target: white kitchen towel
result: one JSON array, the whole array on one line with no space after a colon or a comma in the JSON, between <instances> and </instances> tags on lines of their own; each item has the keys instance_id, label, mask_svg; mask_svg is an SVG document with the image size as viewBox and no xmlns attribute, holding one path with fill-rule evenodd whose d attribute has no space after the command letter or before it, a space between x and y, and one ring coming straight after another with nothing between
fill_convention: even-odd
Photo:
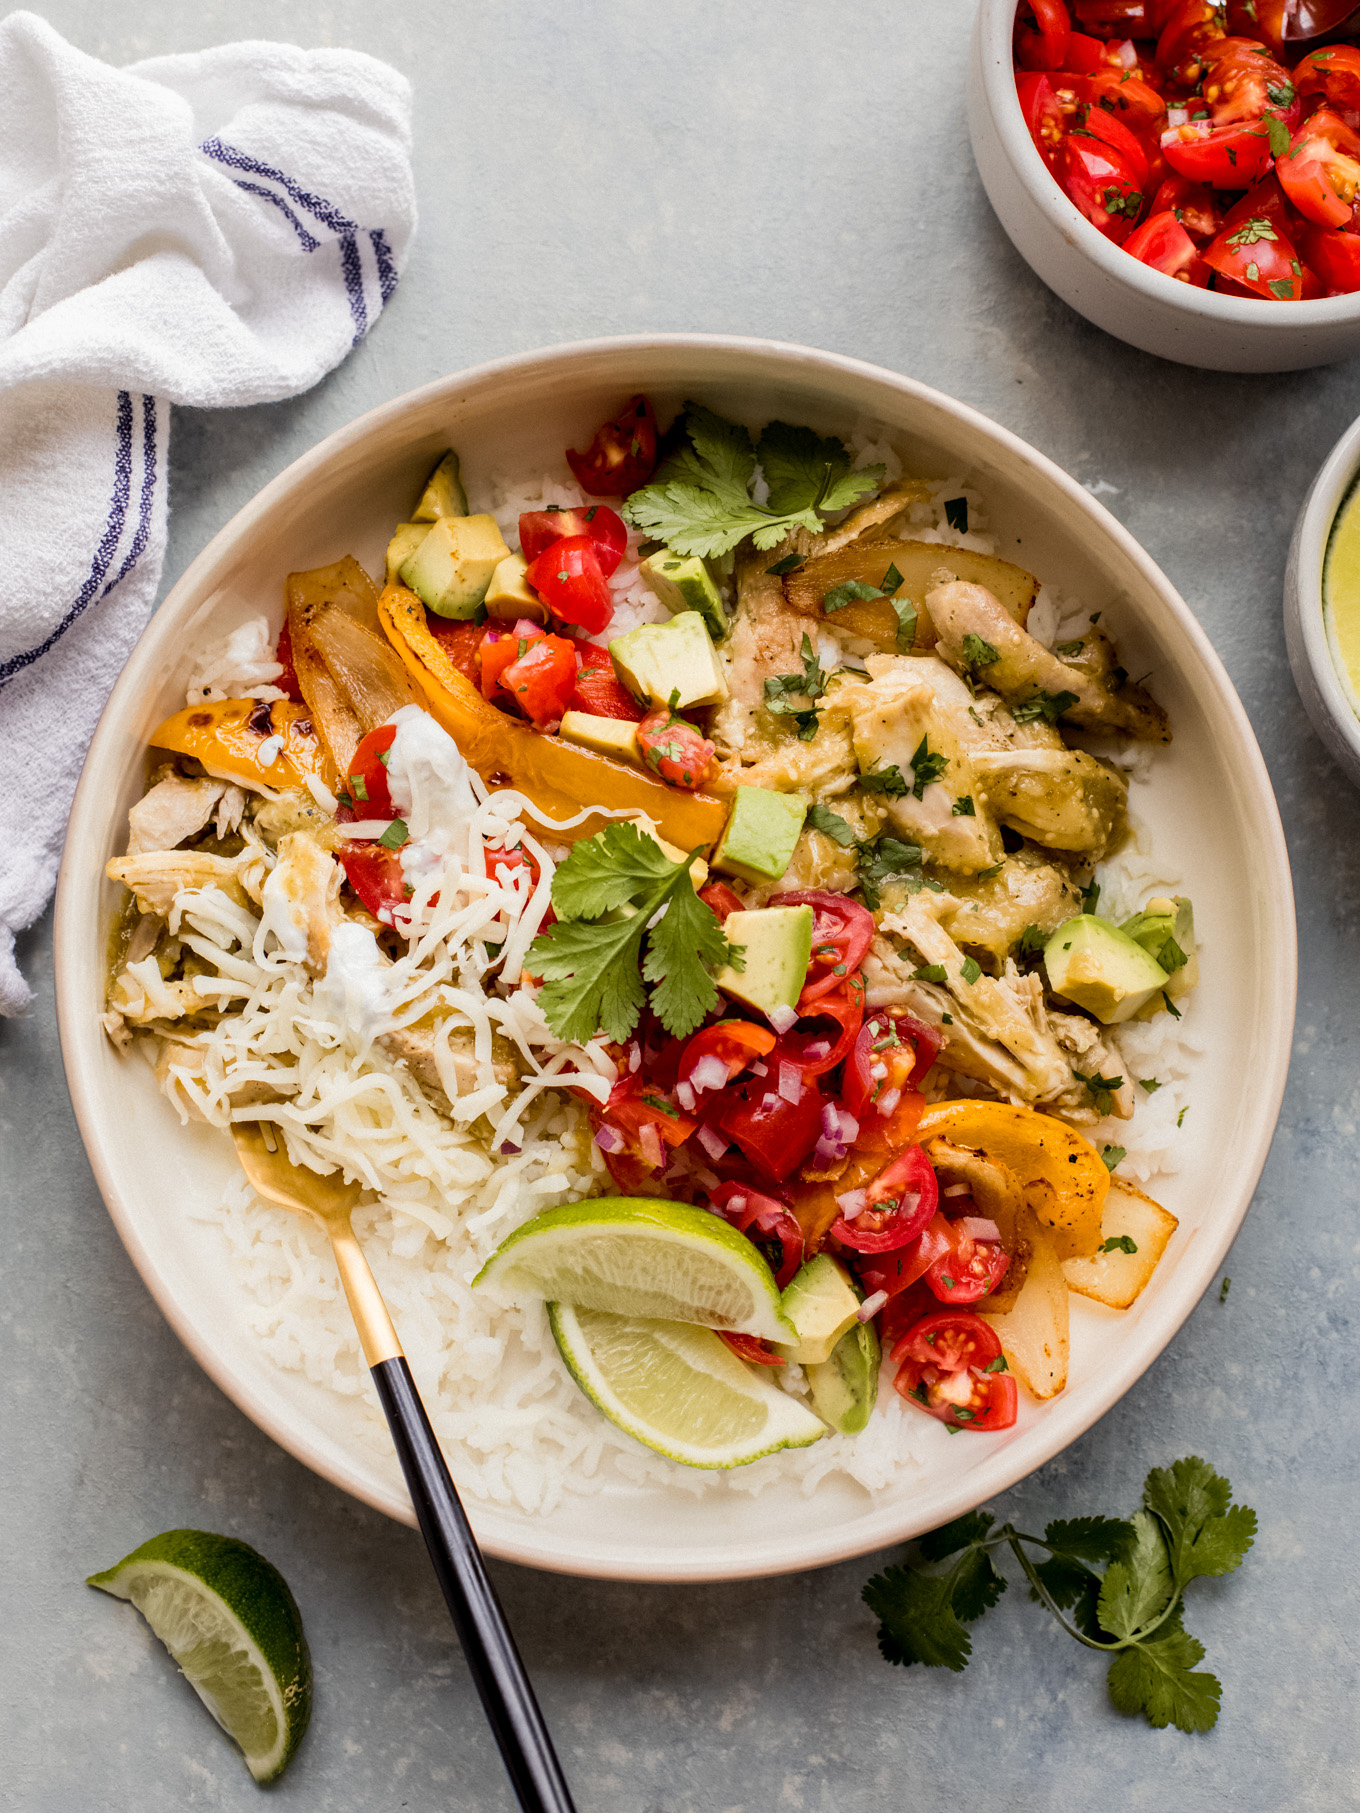
<instances>
[{"instance_id":1,"label":"white kitchen towel","mask_svg":"<svg viewBox=\"0 0 1360 1813\"><path fill-rule=\"evenodd\" d=\"M19 11L0 20L0 743L7 751L7 781L0 793L0 1014L23 1013L32 998L14 963L13 936L41 913L53 886L74 786L99 712L155 601L166 541L168 407L231 407L284 398L310 387L361 340L394 290L415 227L407 80L390 67L361 53L254 41L112 69L72 47L36 15Z\"/></svg>"}]
</instances>

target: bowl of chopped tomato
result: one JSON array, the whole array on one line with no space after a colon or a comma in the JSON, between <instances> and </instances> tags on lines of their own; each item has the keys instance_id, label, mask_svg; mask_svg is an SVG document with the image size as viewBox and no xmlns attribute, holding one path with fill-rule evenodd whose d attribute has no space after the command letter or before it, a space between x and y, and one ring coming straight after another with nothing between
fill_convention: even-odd
<instances>
[{"instance_id":1,"label":"bowl of chopped tomato","mask_svg":"<svg viewBox=\"0 0 1360 1813\"><path fill-rule=\"evenodd\" d=\"M1346 356L1360 345L1360 47L1328 37L1306 41L1291 38L1295 0L981 0L973 36L969 99L970 131L979 173L999 219L1020 254L1056 293L1095 325L1144 350L1189 365L1242 372L1305 368Z\"/></svg>"}]
</instances>

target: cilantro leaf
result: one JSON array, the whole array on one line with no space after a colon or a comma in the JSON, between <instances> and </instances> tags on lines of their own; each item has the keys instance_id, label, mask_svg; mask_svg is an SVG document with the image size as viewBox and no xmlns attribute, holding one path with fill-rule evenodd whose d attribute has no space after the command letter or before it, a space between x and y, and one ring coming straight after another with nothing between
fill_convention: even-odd
<instances>
[{"instance_id":1,"label":"cilantro leaf","mask_svg":"<svg viewBox=\"0 0 1360 1813\"><path fill-rule=\"evenodd\" d=\"M964 663L972 672L997 663L1001 658L998 650L983 638L969 631L963 638L962 651Z\"/></svg>"},{"instance_id":2,"label":"cilantro leaf","mask_svg":"<svg viewBox=\"0 0 1360 1813\"><path fill-rule=\"evenodd\" d=\"M887 1662L905 1666L918 1662L962 1672L971 1656L971 1639L953 1609L953 1583L948 1575L929 1575L907 1566L894 1565L868 1580L862 1592L863 1600L879 1619L878 1645Z\"/></svg>"},{"instance_id":3,"label":"cilantro leaf","mask_svg":"<svg viewBox=\"0 0 1360 1813\"><path fill-rule=\"evenodd\" d=\"M647 953L642 966L642 977L652 985L651 1006L664 1027L677 1038L686 1038L718 1003L718 993L709 970L724 962L729 948L716 915L695 893L685 869L685 885L674 889L664 915L649 934Z\"/></svg>"},{"instance_id":4,"label":"cilantro leaf","mask_svg":"<svg viewBox=\"0 0 1360 1813\"><path fill-rule=\"evenodd\" d=\"M1092 1516L1056 1521L1048 1523L1043 1538L1054 1549L1068 1556L1092 1562L1120 1560L1134 1542L1135 1532L1129 1520Z\"/></svg>"},{"instance_id":5,"label":"cilantro leaf","mask_svg":"<svg viewBox=\"0 0 1360 1813\"><path fill-rule=\"evenodd\" d=\"M1231 1484L1198 1457L1186 1457L1167 1469L1153 1469L1148 1475L1143 1498L1148 1509L1160 1519L1166 1531L1174 1576L1179 1586L1199 1576L1217 1576L1233 1571L1243 1560L1256 1535L1256 1513L1245 1507L1230 1505Z\"/></svg>"},{"instance_id":6,"label":"cilantro leaf","mask_svg":"<svg viewBox=\"0 0 1360 1813\"><path fill-rule=\"evenodd\" d=\"M914 645L918 621L918 613L914 605L907 599L892 597L890 601L898 620L896 642L899 652L909 653Z\"/></svg>"},{"instance_id":7,"label":"cilantro leaf","mask_svg":"<svg viewBox=\"0 0 1360 1813\"><path fill-rule=\"evenodd\" d=\"M975 959L970 956L965 959L960 971L961 979L970 986L974 985L980 979L982 972L980 966Z\"/></svg>"},{"instance_id":8,"label":"cilantro leaf","mask_svg":"<svg viewBox=\"0 0 1360 1813\"><path fill-rule=\"evenodd\" d=\"M809 827L820 832L845 848L850 848L856 841L854 830L846 820L821 803L814 803L809 810L806 823Z\"/></svg>"},{"instance_id":9,"label":"cilantro leaf","mask_svg":"<svg viewBox=\"0 0 1360 1813\"><path fill-rule=\"evenodd\" d=\"M775 421L766 425L756 453L769 488L768 508L781 515L791 514L811 508L831 511L843 508L877 488L884 471L882 465L851 472L851 456L841 441L834 437L818 437L812 430Z\"/></svg>"},{"instance_id":10,"label":"cilantro leaf","mask_svg":"<svg viewBox=\"0 0 1360 1813\"><path fill-rule=\"evenodd\" d=\"M948 766L948 758L937 752L929 752L927 736L923 736L911 759L913 778L912 792L917 800L922 800L925 787L938 779Z\"/></svg>"},{"instance_id":11,"label":"cilantro leaf","mask_svg":"<svg viewBox=\"0 0 1360 1813\"><path fill-rule=\"evenodd\" d=\"M859 580L848 580L830 589L824 594L822 602L824 614L831 614L853 603L881 599L885 594L878 588Z\"/></svg>"},{"instance_id":12,"label":"cilantro leaf","mask_svg":"<svg viewBox=\"0 0 1360 1813\"><path fill-rule=\"evenodd\" d=\"M1110 1699L1118 1711L1131 1716L1142 1713L1152 1727L1160 1729L1172 1723L1187 1734L1209 1730L1217 1721L1222 1687L1214 1674L1193 1671L1206 1654L1202 1645L1175 1622L1154 1639L1125 1649L1111 1662L1107 1682Z\"/></svg>"},{"instance_id":13,"label":"cilantro leaf","mask_svg":"<svg viewBox=\"0 0 1360 1813\"><path fill-rule=\"evenodd\" d=\"M974 1510L922 1536L918 1544L921 1555L928 1562L940 1562L968 1546L985 1538L995 1522L992 1514Z\"/></svg>"},{"instance_id":14,"label":"cilantro leaf","mask_svg":"<svg viewBox=\"0 0 1360 1813\"><path fill-rule=\"evenodd\" d=\"M806 563L806 557L795 552L785 556L767 568L766 572L771 575L782 576L795 571Z\"/></svg>"},{"instance_id":15,"label":"cilantro leaf","mask_svg":"<svg viewBox=\"0 0 1360 1813\"><path fill-rule=\"evenodd\" d=\"M867 792L891 798L903 797L913 790L897 765L889 765L880 769L860 774L859 785Z\"/></svg>"},{"instance_id":16,"label":"cilantro leaf","mask_svg":"<svg viewBox=\"0 0 1360 1813\"><path fill-rule=\"evenodd\" d=\"M676 867L653 839L644 836L635 825L626 822L609 825L601 834L575 844L567 858L556 868L551 889L552 904L560 919L596 918L605 913L632 902L645 890L663 880Z\"/></svg>"},{"instance_id":17,"label":"cilantro leaf","mask_svg":"<svg viewBox=\"0 0 1360 1813\"><path fill-rule=\"evenodd\" d=\"M1023 957L1037 957L1043 955L1049 936L1036 924L1030 923L1022 932L1018 947L1019 954Z\"/></svg>"},{"instance_id":18,"label":"cilantro leaf","mask_svg":"<svg viewBox=\"0 0 1360 1813\"><path fill-rule=\"evenodd\" d=\"M907 844L886 834L877 838L861 841L856 847L857 878L866 906L875 911L881 904L880 885L891 878L908 877L912 892L919 891L921 884L920 872L922 853L920 845Z\"/></svg>"},{"instance_id":19,"label":"cilantro leaf","mask_svg":"<svg viewBox=\"0 0 1360 1813\"><path fill-rule=\"evenodd\" d=\"M397 850L407 843L409 839L408 825L400 818L394 818L375 842L390 850Z\"/></svg>"},{"instance_id":20,"label":"cilantro leaf","mask_svg":"<svg viewBox=\"0 0 1360 1813\"><path fill-rule=\"evenodd\" d=\"M948 979L944 964L928 964L920 966L912 972L912 979L940 985L946 984Z\"/></svg>"},{"instance_id":21,"label":"cilantro leaf","mask_svg":"<svg viewBox=\"0 0 1360 1813\"><path fill-rule=\"evenodd\" d=\"M1272 156L1279 158L1287 152L1291 141L1289 129L1285 123L1275 115L1267 114L1264 118Z\"/></svg>"},{"instance_id":22,"label":"cilantro leaf","mask_svg":"<svg viewBox=\"0 0 1360 1813\"><path fill-rule=\"evenodd\" d=\"M1107 1144L1102 1147L1100 1156L1108 1171L1113 1172L1127 1155L1127 1149L1116 1144ZM1136 1250L1136 1248L1127 1248L1123 1250Z\"/></svg>"},{"instance_id":23,"label":"cilantro leaf","mask_svg":"<svg viewBox=\"0 0 1360 1813\"><path fill-rule=\"evenodd\" d=\"M1009 1584L996 1569L989 1554L982 1548L976 1547L965 1553L953 1572L954 1588L952 1606L955 1615L961 1622L972 1622L997 1603Z\"/></svg>"},{"instance_id":24,"label":"cilantro leaf","mask_svg":"<svg viewBox=\"0 0 1360 1813\"><path fill-rule=\"evenodd\" d=\"M964 795L955 800L952 807L952 816L975 817L975 804L971 795Z\"/></svg>"},{"instance_id":25,"label":"cilantro leaf","mask_svg":"<svg viewBox=\"0 0 1360 1813\"><path fill-rule=\"evenodd\" d=\"M967 534L969 525L968 502L966 496L944 501L944 508L947 522L950 528L960 533Z\"/></svg>"},{"instance_id":26,"label":"cilantro leaf","mask_svg":"<svg viewBox=\"0 0 1360 1813\"><path fill-rule=\"evenodd\" d=\"M683 427L689 442L664 462L655 475L658 479L700 482L717 495L735 503L746 503L749 484L754 474L757 455L749 433L742 425L728 421L702 405L687 401L684 408Z\"/></svg>"},{"instance_id":27,"label":"cilantro leaf","mask_svg":"<svg viewBox=\"0 0 1360 1813\"><path fill-rule=\"evenodd\" d=\"M1040 689L1033 697L1012 707L1012 716L1017 724L1041 720L1051 725L1056 725L1065 712L1079 702L1079 695L1065 690L1052 695Z\"/></svg>"},{"instance_id":28,"label":"cilantro leaf","mask_svg":"<svg viewBox=\"0 0 1360 1813\"><path fill-rule=\"evenodd\" d=\"M1097 1250L1101 1254L1119 1251L1131 1256L1138 1252L1138 1246L1130 1235L1109 1236L1100 1245ZM1118 1148L1106 1148L1106 1151L1118 1150L1122 1159L1124 1151Z\"/></svg>"},{"instance_id":29,"label":"cilantro leaf","mask_svg":"<svg viewBox=\"0 0 1360 1813\"><path fill-rule=\"evenodd\" d=\"M1133 1536L1122 1559L1112 1562L1105 1573L1099 1597L1098 1612L1100 1625L1114 1637L1130 1638L1165 1610L1175 1590L1166 1540L1156 1519L1148 1510L1139 1510L1131 1521Z\"/></svg>"},{"instance_id":30,"label":"cilantro leaf","mask_svg":"<svg viewBox=\"0 0 1360 1813\"><path fill-rule=\"evenodd\" d=\"M1073 1073L1074 1078L1085 1086L1098 1112L1103 1115L1109 1114L1113 1105L1113 1093L1123 1086L1123 1076L1106 1077L1097 1073L1089 1074L1077 1072L1074 1068Z\"/></svg>"},{"instance_id":31,"label":"cilantro leaf","mask_svg":"<svg viewBox=\"0 0 1360 1813\"><path fill-rule=\"evenodd\" d=\"M639 912L617 923L561 920L532 942L525 965L544 981L539 1001L550 1026L559 1038L585 1044L600 1031L609 1039L622 1041L637 1023L646 996L638 966L647 917Z\"/></svg>"}]
</instances>

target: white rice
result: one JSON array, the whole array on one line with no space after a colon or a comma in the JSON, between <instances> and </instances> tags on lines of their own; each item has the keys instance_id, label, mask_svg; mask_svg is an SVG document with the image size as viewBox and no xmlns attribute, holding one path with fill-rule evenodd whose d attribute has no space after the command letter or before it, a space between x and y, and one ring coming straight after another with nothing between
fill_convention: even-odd
<instances>
[{"instance_id":1,"label":"white rice","mask_svg":"<svg viewBox=\"0 0 1360 1813\"><path fill-rule=\"evenodd\" d=\"M546 1515L569 1493L588 1495L619 1486L678 1488L699 1497L725 1492L758 1493L775 1482L792 1482L809 1496L832 1474L876 1492L919 1464L936 1432L894 1392L887 1369L870 1427L857 1437L834 1436L724 1474L674 1465L631 1440L596 1412L565 1371L540 1304L509 1310L470 1288L474 1274L507 1233L543 1208L609 1188L582 1108L550 1089L536 1097L513 1136L520 1152L492 1159L466 1123L449 1127L408 1087L401 1091L422 1128L419 1140L392 1133L391 1092L400 1068L375 1047L344 1061L357 1090L352 1111L371 1124L372 1199L356 1213L356 1224L459 1486L475 1498ZM390 1458L390 1443L324 1235L309 1223L261 1201L241 1179L209 1214L264 1350L275 1364L353 1402L355 1432L375 1454ZM1140 1092L1133 1122L1105 1121L1091 1133L1096 1142L1126 1147L1121 1172L1142 1183L1177 1168L1178 1118L1188 1105L1188 1069L1196 1051L1192 995L1179 1022L1166 1016L1114 1030L1127 1075L1158 1080L1156 1093ZM993 553L982 497L961 475L932 482L930 498L910 508L910 530L919 539ZM238 632L208 652L195 670L190 703L227 693L276 696L271 648ZM1104 907L1124 915L1175 884L1135 844L1100 868ZM517 543L520 512L582 501L574 481L549 476L530 486L492 481L489 504L509 542ZM630 531L628 553L610 582L616 601L615 633L668 615L638 575L636 531ZM1044 587L1030 625L1047 645L1085 625L1086 609ZM878 429L849 436L856 465L883 463L889 480L901 476L901 461ZM969 532L951 528L943 506L961 496L969 502ZM780 1379L790 1391L807 1391L799 1369L789 1366ZM1124 755L1136 795L1148 764Z\"/></svg>"}]
</instances>

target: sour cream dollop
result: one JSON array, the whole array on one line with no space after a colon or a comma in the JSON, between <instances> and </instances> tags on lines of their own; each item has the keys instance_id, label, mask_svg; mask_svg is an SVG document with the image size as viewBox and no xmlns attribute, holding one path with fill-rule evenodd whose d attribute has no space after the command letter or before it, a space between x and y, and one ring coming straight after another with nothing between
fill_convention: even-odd
<instances>
[{"instance_id":1,"label":"sour cream dollop","mask_svg":"<svg viewBox=\"0 0 1360 1813\"><path fill-rule=\"evenodd\" d=\"M343 920L332 929L326 973L314 984L313 997L319 1016L339 1025L363 1044L369 1043L390 1025L391 1007L386 973L392 967L369 928L351 920Z\"/></svg>"},{"instance_id":2,"label":"sour cream dollop","mask_svg":"<svg viewBox=\"0 0 1360 1813\"><path fill-rule=\"evenodd\" d=\"M454 741L429 713L415 704L403 708L390 720L397 728L386 765L388 788L397 814L404 820L413 843L427 843L442 852L454 847L479 804L472 785L470 770Z\"/></svg>"}]
</instances>

